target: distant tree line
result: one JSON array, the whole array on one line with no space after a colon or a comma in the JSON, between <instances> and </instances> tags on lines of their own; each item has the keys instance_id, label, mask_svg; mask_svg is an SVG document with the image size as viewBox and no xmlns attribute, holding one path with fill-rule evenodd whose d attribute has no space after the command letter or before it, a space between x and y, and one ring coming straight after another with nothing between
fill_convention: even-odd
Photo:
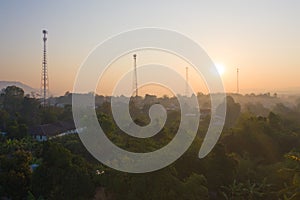
<instances>
[{"instance_id":1,"label":"distant tree line","mask_svg":"<svg viewBox=\"0 0 300 200\"><path fill-rule=\"evenodd\" d=\"M266 108L260 104L248 104L243 111L240 104L236 103L232 97L227 96L227 114L224 128L220 139L212 151L203 159L198 159L198 153L209 124L210 116L200 121L197 136L187 152L175 162L166 168L154 172L142 174L134 174L119 172L103 165L93 158L85 148L77 135L69 135L42 142L38 142L32 139L28 133L28 127L44 123L52 123L59 120L72 119L71 107L60 108L51 106L46 109L42 109L38 100L25 95L22 89L12 86L3 91L0 98L0 130L8 133L0 137L0 199L58 199L77 199L138 200L142 199L169 200L179 199L186 200L208 199L215 200L223 199L238 200L272 200L276 199L289 200L296 200L300 198L300 98L294 107L288 107L283 104L278 104L272 108ZM99 122L110 140L120 147L133 152L149 152L162 147L170 142L176 133L180 122L180 111L174 110L168 112L168 118L164 127L158 134L151 138L139 139L129 136L121 131L116 125L113 119L109 103L104 103L96 109ZM146 125L149 121L148 111L150 104L140 108L131 103L130 109L132 117L137 124Z\"/></svg>"}]
</instances>

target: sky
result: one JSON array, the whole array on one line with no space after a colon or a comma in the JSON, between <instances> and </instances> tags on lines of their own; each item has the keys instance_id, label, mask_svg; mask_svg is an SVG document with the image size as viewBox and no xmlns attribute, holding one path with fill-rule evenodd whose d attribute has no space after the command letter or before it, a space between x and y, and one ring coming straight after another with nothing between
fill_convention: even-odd
<instances>
[{"instance_id":1,"label":"sky","mask_svg":"<svg viewBox=\"0 0 300 200\"><path fill-rule=\"evenodd\" d=\"M51 1L40 1L36 0L22 1L0 1L0 80L13 81L19 81L36 88L40 88L42 55L42 31L45 27L49 32L48 39L48 61L49 85L51 93L55 95L60 95L72 90L77 71L91 50L100 43L112 36L128 30L145 27L158 27L177 31L189 37L195 41L203 48L213 61L224 68L221 77L227 92L236 92L236 69L239 68L240 86L240 93L261 92L276 92L291 90L300 90L300 83L299 79L300 71L300 0L253 0L245 1L237 0L217 1L213 0L207 1L121 1L73 1L69 0ZM118 64L123 66L132 67L129 55L127 61ZM181 71L184 77L185 66L181 66ZM198 86L195 90L203 91L203 87ZM139 55L139 61L144 59ZM104 85L103 93L107 89ZM190 71L191 78L194 72ZM180 65L180 60L175 65Z\"/></svg>"}]
</instances>

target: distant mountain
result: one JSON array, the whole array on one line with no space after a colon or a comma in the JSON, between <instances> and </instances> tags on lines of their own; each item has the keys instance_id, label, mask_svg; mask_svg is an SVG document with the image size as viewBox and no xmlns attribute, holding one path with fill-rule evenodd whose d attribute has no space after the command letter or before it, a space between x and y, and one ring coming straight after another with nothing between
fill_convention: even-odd
<instances>
[{"instance_id":1,"label":"distant mountain","mask_svg":"<svg viewBox=\"0 0 300 200\"><path fill-rule=\"evenodd\" d=\"M8 86L10 86L14 85L18 87L23 89L25 93L26 94L30 94L30 95L34 94L36 96L39 92L38 90L27 85L20 82L14 81L0 81L0 90L4 89Z\"/></svg>"}]
</instances>

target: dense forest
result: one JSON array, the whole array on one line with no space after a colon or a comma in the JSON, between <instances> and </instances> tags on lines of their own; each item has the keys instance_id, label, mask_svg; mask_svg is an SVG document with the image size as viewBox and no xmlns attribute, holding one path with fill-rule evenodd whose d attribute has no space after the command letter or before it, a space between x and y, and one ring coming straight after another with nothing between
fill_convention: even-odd
<instances>
[{"instance_id":1,"label":"dense forest","mask_svg":"<svg viewBox=\"0 0 300 200\"><path fill-rule=\"evenodd\" d=\"M242 105L236 102L233 97L227 95L227 113L225 125L220 139L212 151L203 159L198 159L198 153L210 120L209 114L200 121L197 135L193 143L181 158L166 168L151 173L137 174L125 173L114 170L103 165L88 153L77 134L72 134L40 142L33 139L30 133L30 127L37 125L72 119L72 108L67 105L63 107L53 106L42 108L39 101L25 94L22 89L11 85L1 92L0 105L0 199L26 199L30 200L39 199L62 200L68 199L139 200L143 199L156 200L194 200L199 199L224 200L272 200L276 199L287 200L300 200L300 98L292 106L277 102L271 108L259 103L249 103ZM174 110L168 111L168 117L164 127L156 136L145 139L139 139L126 135L116 126L111 113L110 104L106 102L96 108L97 117L108 138L123 149L134 152L148 152L162 147L172 140L177 131L180 118L180 110ZM142 125L149 123L148 113L150 104L146 104L141 108L133 105L130 109L132 116L137 124ZM277 97L267 95L264 99L272 101ZM68 94L60 98L66 98L73 94Z\"/></svg>"}]
</instances>

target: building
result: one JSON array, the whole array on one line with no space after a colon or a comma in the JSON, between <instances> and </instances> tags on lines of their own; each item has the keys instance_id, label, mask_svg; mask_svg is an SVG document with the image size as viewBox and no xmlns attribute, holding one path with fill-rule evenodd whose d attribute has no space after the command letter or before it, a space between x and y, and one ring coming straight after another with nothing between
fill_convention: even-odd
<instances>
[{"instance_id":1,"label":"building","mask_svg":"<svg viewBox=\"0 0 300 200\"><path fill-rule=\"evenodd\" d=\"M4 132L0 130L0 136L6 136L7 134L7 132Z\"/></svg>"},{"instance_id":2,"label":"building","mask_svg":"<svg viewBox=\"0 0 300 200\"><path fill-rule=\"evenodd\" d=\"M45 141L52 138L59 137L65 135L78 133L81 130L78 130L75 126L74 121L62 121L64 122L59 122L51 124L45 124L32 127L29 131L30 133L33 137L35 139L38 141Z\"/></svg>"}]
</instances>

